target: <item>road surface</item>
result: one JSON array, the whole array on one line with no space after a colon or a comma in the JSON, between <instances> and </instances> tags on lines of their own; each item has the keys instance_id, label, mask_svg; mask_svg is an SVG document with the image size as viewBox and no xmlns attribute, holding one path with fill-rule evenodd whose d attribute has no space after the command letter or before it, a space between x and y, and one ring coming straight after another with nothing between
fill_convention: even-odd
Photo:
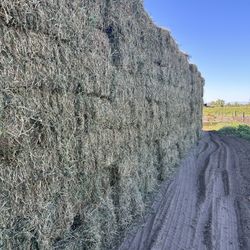
<instances>
[{"instance_id":1,"label":"road surface","mask_svg":"<svg viewBox=\"0 0 250 250\"><path fill-rule=\"evenodd\" d=\"M233 137L220 136L216 133L208 132L203 137L196 148L183 161L178 172L170 184L166 182L162 187L152 207L151 213L145 217L141 226L129 234L119 249L122 250L146 250L148 249L157 250L236 250L241 249L246 250L250 250L250 142Z\"/></svg>"}]
</instances>

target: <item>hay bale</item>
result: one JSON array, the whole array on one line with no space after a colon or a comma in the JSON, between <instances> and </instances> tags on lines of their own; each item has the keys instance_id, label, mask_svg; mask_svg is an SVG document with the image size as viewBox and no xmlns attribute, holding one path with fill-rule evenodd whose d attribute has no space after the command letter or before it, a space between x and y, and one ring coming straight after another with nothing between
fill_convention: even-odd
<instances>
[{"instance_id":1,"label":"hay bale","mask_svg":"<svg viewBox=\"0 0 250 250\"><path fill-rule=\"evenodd\" d=\"M0 246L4 249L110 249L115 246L133 222L144 213L151 193L156 189L159 183L173 172L180 159L198 138L201 128L203 79L195 66L189 64L187 56L181 52L168 31L155 27L143 9L141 1L137 0L124 1L80 0L67 1L2 0L0 6L0 186Z\"/></svg>"}]
</instances>

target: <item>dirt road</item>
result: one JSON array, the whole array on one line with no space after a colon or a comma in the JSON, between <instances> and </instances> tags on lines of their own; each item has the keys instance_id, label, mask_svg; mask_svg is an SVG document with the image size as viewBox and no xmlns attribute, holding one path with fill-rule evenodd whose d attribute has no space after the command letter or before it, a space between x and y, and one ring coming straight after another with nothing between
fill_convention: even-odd
<instances>
[{"instance_id":1,"label":"dirt road","mask_svg":"<svg viewBox=\"0 0 250 250\"><path fill-rule=\"evenodd\" d=\"M122 250L128 249L145 250L149 249L156 250L210 250L237 250L239 249L250 250L250 142L231 137L223 137L211 132L205 134L199 144L182 163L180 168L174 179L170 184L164 183L152 207L152 211L144 220L144 222L137 231L131 233L126 239L119 249Z\"/></svg>"}]
</instances>

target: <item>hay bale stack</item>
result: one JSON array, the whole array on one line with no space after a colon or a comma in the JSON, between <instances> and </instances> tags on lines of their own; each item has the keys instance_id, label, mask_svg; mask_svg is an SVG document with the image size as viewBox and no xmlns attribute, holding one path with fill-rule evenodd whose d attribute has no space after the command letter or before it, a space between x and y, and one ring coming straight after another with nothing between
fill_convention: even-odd
<instances>
[{"instance_id":1,"label":"hay bale stack","mask_svg":"<svg viewBox=\"0 0 250 250\"><path fill-rule=\"evenodd\" d=\"M110 249L134 220L143 214L148 195L154 191L159 182L167 178L182 156L199 137L201 125L203 79L195 66L189 64L187 56L181 52L168 31L156 27L144 11L140 0L123 1L99 0L2 0L0 4L0 180L0 248L9 249Z\"/></svg>"}]
</instances>

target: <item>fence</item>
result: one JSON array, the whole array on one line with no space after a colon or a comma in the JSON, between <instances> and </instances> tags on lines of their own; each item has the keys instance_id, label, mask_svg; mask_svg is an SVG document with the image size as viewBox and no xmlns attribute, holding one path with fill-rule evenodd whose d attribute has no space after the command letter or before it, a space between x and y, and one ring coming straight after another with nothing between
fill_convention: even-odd
<instances>
[{"instance_id":1,"label":"fence","mask_svg":"<svg viewBox=\"0 0 250 250\"><path fill-rule=\"evenodd\" d=\"M236 113L233 113L232 116L224 115L213 115L203 116L203 123L206 124L211 123L228 122L236 122L243 123L249 125L250 125L250 116L246 116L245 113L243 113L236 115Z\"/></svg>"}]
</instances>

